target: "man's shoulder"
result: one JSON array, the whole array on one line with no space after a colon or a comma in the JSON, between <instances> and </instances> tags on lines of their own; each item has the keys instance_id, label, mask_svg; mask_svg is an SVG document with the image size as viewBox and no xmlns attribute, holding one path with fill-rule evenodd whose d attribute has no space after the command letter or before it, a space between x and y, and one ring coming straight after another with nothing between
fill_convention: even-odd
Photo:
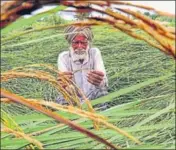
<instances>
[{"instance_id":1,"label":"man's shoulder","mask_svg":"<svg viewBox=\"0 0 176 150\"><path fill-rule=\"evenodd\" d=\"M91 50L96 51L101 51L96 47L91 47Z\"/></svg>"},{"instance_id":2,"label":"man's shoulder","mask_svg":"<svg viewBox=\"0 0 176 150\"><path fill-rule=\"evenodd\" d=\"M64 58L69 56L69 51L62 51L59 55L60 58L63 58L64 56Z\"/></svg>"},{"instance_id":3,"label":"man's shoulder","mask_svg":"<svg viewBox=\"0 0 176 150\"><path fill-rule=\"evenodd\" d=\"M99 49L96 47L92 47L91 50L92 53L95 54L100 54L101 53Z\"/></svg>"}]
</instances>

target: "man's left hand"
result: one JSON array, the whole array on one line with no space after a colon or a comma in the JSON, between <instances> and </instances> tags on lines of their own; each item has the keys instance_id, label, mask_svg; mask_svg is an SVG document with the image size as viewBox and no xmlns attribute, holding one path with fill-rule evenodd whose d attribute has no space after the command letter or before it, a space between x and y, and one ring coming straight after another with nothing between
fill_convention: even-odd
<instances>
[{"instance_id":1,"label":"man's left hand","mask_svg":"<svg viewBox=\"0 0 176 150\"><path fill-rule=\"evenodd\" d=\"M100 71L92 70L94 71L90 71L87 76L88 82L96 86L99 86L102 81L103 81L104 73Z\"/></svg>"}]
</instances>

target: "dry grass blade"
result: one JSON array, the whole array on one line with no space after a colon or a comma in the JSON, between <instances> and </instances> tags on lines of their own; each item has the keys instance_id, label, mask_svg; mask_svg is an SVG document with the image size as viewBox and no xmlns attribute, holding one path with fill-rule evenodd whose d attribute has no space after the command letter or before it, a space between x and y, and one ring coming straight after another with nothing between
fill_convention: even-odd
<instances>
[{"instance_id":1,"label":"dry grass blade","mask_svg":"<svg viewBox=\"0 0 176 150\"><path fill-rule=\"evenodd\" d=\"M105 125L107 127L114 130L123 135L127 137L133 141L139 144L141 144L141 142L137 139L125 131L121 129L120 129L115 126L111 124L104 120L107 119L104 116L98 115L93 112L94 113L88 112L87 112L83 110L76 108L75 108L71 106L66 106L64 107L61 105L50 102L41 101L37 101L37 103L40 103L44 105L49 106L56 109L60 110L65 111L76 114L83 117L86 117L94 121L96 121L100 123Z\"/></svg>"},{"instance_id":2,"label":"dry grass blade","mask_svg":"<svg viewBox=\"0 0 176 150\"><path fill-rule=\"evenodd\" d=\"M124 5L132 6L144 9L149 10L151 10L159 14L160 15L170 17L175 17L175 15L170 13L159 11L152 7L148 6L141 5L137 4L135 4L128 2L121 1L115 0L114 0L110 2L112 3L110 4Z\"/></svg>"},{"instance_id":3,"label":"dry grass blade","mask_svg":"<svg viewBox=\"0 0 176 150\"><path fill-rule=\"evenodd\" d=\"M121 19L127 23L131 24L129 25L134 25L141 29L145 31L155 39L163 48L160 47L160 51L161 50L165 52L166 52L171 55L175 58L176 57L175 52L175 47L171 45L168 41L167 37L171 38L172 40L175 39L175 35L170 34L167 30L167 29L160 25L156 23L152 20L148 18L143 15L140 14L139 13L128 10L120 9L119 10L127 12L130 14L135 15L135 18L138 13L139 15L139 19L141 19L149 24L148 26L145 24L140 22L136 22L132 20L131 20L125 16L117 13L114 13L112 10L108 9L104 10L106 11L101 11L101 12L105 13L111 16L116 18L114 19ZM122 26L121 26L116 23L115 22L115 20L113 21L109 19L106 18L107 21L108 19L108 23L111 24L116 24L115 26L121 29L122 29L123 32L125 31L127 33L123 28L126 28ZM158 30L153 29L153 25L155 25L155 28L159 30L161 33L161 29L164 33L164 35L159 34L157 31ZM129 36L130 35L135 38L137 37L141 37L133 33L128 32ZM151 42L148 42L151 46L156 45ZM99 9L93 9L96 11L100 12L100 11ZM101 17L100 21L102 19ZM157 48L159 48L158 45ZM144 40L147 41L149 40ZM97 18L98 20L98 17Z\"/></svg>"},{"instance_id":4,"label":"dry grass blade","mask_svg":"<svg viewBox=\"0 0 176 150\"><path fill-rule=\"evenodd\" d=\"M160 35L160 31L157 30L157 28L160 29L162 29L162 26L156 23L153 22L155 21L150 21L152 20L148 18L143 15L133 11L125 9L118 9L120 10L127 13L132 15L140 19L145 22L141 22L137 23L138 27L142 29L148 33L150 35L166 49L172 56L176 58L175 51L175 47L171 45L171 41L168 40L166 35L170 34L168 32L168 30L167 32L165 28L163 31L165 33L161 34ZM175 35L174 37L173 35L174 38L171 40L175 39ZM155 28L152 27L154 26ZM150 25L147 25L148 24ZM156 28L156 31L155 29Z\"/></svg>"},{"instance_id":5,"label":"dry grass blade","mask_svg":"<svg viewBox=\"0 0 176 150\"><path fill-rule=\"evenodd\" d=\"M129 14L132 15L137 18L141 20L157 31L159 33L162 35L164 35L164 36L169 38L173 40L175 39L175 35L174 35L170 33L169 32L167 29L167 28L153 20L146 16L134 11L128 10L130 9L126 9L116 8L121 11Z\"/></svg>"},{"instance_id":6,"label":"dry grass blade","mask_svg":"<svg viewBox=\"0 0 176 150\"><path fill-rule=\"evenodd\" d=\"M50 81L51 82L55 83L55 78L47 73L45 72L46 73L42 72L38 71L39 72L35 71L35 73L33 72L26 73L26 72L8 71L4 73L2 73L1 78L1 80L2 82L7 81L13 78L20 78L25 77L38 78L42 80Z\"/></svg>"},{"instance_id":7,"label":"dry grass blade","mask_svg":"<svg viewBox=\"0 0 176 150\"><path fill-rule=\"evenodd\" d=\"M35 132L28 134L30 136L36 136L51 130L57 128L64 126L64 124L60 124L56 126L55 126L45 129ZM1 102L4 103L13 103L10 99L6 98L1 98ZM91 114L91 115L100 117L101 118L102 116L102 119L108 119L106 118L105 117L100 115L100 116L96 114ZM27 100L32 101L39 102L33 99L29 99ZM79 123L80 120L77 120L75 121L72 122ZM46 106L46 102L43 102L44 106L45 104ZM65 107L67 106L63 106L61 107ZM40 103L41 105L42 103L42 102ZM72 107L70 106L69 106L67 107ZM52 108L57 108L55 107L54 107ZM54 104L55 106L55 103Z\"/></svg>"},{"instance_id":8,"label":"dry grass blade","mask_svg":"<svg viewBox=\"0 0 176 150\"><path fill-rule=\"evenodd\" d=\"M114 149L116 149L118 148L104 139L84 128L63 117L58 114L55 113L43 107L41 106L43 105L33 103L28 101L24 98L9 92L3 89L1 89L1 96L6 97L4 98L8 98L13 101L17 103L23 104L24 105L28 107L38 111L48 116L53 118L54 119L59 122L61 122L78 131L86 135L87 136L92 138Z\"/></svg>"},{"instance_id":9,"label":"dry grass blade","mask_svg":"<svg viewBox=\"0 0 176 150\"><path fill-rule=\"evenodd\" d=\"M80 88L78 88L78 86L72 81L70 81L75 88L75 91L76 89L78 93L83 99L83 100L87 105L89 111L93 113L95 113L95 111L92 106L89 99L88 99ZM98 122L96 121L94 121L94 127L95 129L99 129Z\"/></svg>"},{"instance_id":10,"label":"dry grass blade","mask_svg":"<svg viewBox=\"0 0 176 150\"><path fill-rule=\"evenodd\" d=\"M23 70L27 71L25 70L28 69L31 67L44 67L50 70L51 71L56 72L54 73L59 73L59 69L58 71L56 68L49 64L34 64L30 65L25 65L27 66L13 68L11 71Z\"/></svg>"},{"instance_id":11,"label":"dry grass blade","mask_svg":"<svg viewBox=\"0 0 176 150\"><path fill-rule=\"evenodd\" d=\"M50 102L42 100L30 99L26 99L26 101L32 102L36 104L39 104L51 107L55 109L56 109L69 112L72 113L85 117L90 118L88 117L92 118L91 117L96 119L97 118L104 120L108 120L107 119L105 116L94 113L87 111L77 108L76 108L72 106L61 105L53 102Z\"/></svg>"},{"instance_id":12,"label":"dry grass blade","mask_svg":"<svg viewBox=\"0 0 176 150\"><path fill-rule=\"evenodd\" d=\"M73 95L70 91L74 90L74 92L78 94L78 96L79 94L81 98L82 96L83 102L85 102L87 104L88 108L89 111L93 113L95 113L95 111L92 106L90 102L85 95L81 89L79 88L78 87L72 80L69 80L68 83L67 80L67 78L66 80L64 76L63 79L65 79L65 83L66 81L67 83L68 85L69 90L70 88L69 93ZM98 122L97 124L95 120L94 124L94 128L96 129L100 128L98 126ZM81 109L80 103L79 105L80 102L77 102L76 99L77 98L74 98L74 102L76 102L78 106L80 106ZM75 70L78 71L80 70Z\"/></svg>"},{"instance_id":13,"label":"dry grass blade","mask_svg":"<svg viewBox=\"0 0 176 150\"><path fill-rule=\"evenodd\" d=\"M1 109L1 124L11 129L16 131L23 132L22 128L17 124L14 120L8 113Z\"/></svg>"},{"instance_id":14,"label":"dry grass blade","mask_svg":"<svg viewBox=\"0 0 176 150\"><path fill-rule=\"evenodd\" d=\"M171 13L161 11L157 10L154 10L155 12L162 16L166 16L170 17L175 18L175 15Z\"/></svg>"},{"instance_id":15,"label":"dry grass blade","mask_svg":"<svg viewBox=\"0 0 176 150\"><path fill-rule=\"evenodd\" d=\"M88 118L92 120L100 123L105 125L107 127L114 130L123 135L127 137L133 141L139 144L141 144L141 142L137 139L125 131L121 129L120 129L115 126L111 124L104 120L107 119L104 116L98 115L93 112L94 113L88 112L87 112L83 110L76 108L75 108L71 106L64 106L50 102L41 101L37 101L37 103L40 103L44 105L49 106L56 109L60 110L65 111L76 114L80 116Z\"/></svg>"},{"instance_id":16,"label":"dry grass blade","mask_svg":"<svg viewBox=\"0 0 176 150\"><path fill-rule=\"evenodd\" d=\"M164 47L160 45L155 43L151 40L147 39L147 38L137 34L133 32L128 28L122 25L116 23L115 20L113 20L109 18L101 18L93 17L89 19L91 20L90 21L94 20L95 23L96 20L100 21L105 22L109 24L123 32L129 35L130 36L131 36L137 39L142 40L146 42L152 46L157 48L164 52L165 53L169 55L170 54L167 50L166 51Z\"/></svg>"},{"instance_id":17,"label":"dry grass blade","mask_svg":"<svg viewBox=\"0 0 176 150\"><path fill-rule=\"evenodd\" d=\"M124 21L125 23L130 25L134 27L136 26L136 22L134 22L134 21L129 19L129 18L124 15L117 13L113 12L111 9L107 8L104 12L106 14L110 16L115 18L115 19Z\"/></svg>"},{"instance_id":18,"label":"dry grass blade","mask_svg":"<svg viewBox=\"0 0 176 150\"><path fill-rule=\"evenodd\" d=\"M39 79L44 81L48 81L50 83L58 90L62 93L66 101L71 105L72 105L72 104L71 100L73 99L65 89L64 90L60 84L59 85L56 79L54 79L56 78L47 73L39 71L24 73L26 72L19 72L15 71L11 70L13 71L7 71L9 72L2 73L1 78L1 80L2 82L7 81L14 78L34 78Z\"/></svg>"},{"instance_id":19,"label":"dry grass blade","mask_svg":"<svg viewBox=\"0 0 176 150\"><path fill-rule=\"evenodd\" d=\"M35 32L38 32L51 29L55 29L68 26L73 24L75 23L68 23L66 24L62 24L50 26L44 27L42 27L38 29L34 29L27 31L21 32L17 34L12 35L6 38L2 38L1 41L2 43L0 44L7 44L5 42L13 39L17 37L21 37L20 36ZM57 35L66 35L66 34L60 33L60 34ZM70 33L66 33L68 34L72 34Z\"/></svg>"},{"instance_id":20,"label":"dry grass blade","mask_svg":"<svg viewBox=\"0 0 176 150\"><path fill-rule=\"evenodd\" d=\"M61 25L56 25L52 26L44 27L38 29L34 29L27 31L22 32L14 35L9 36L11 37L3 38L2 37L1 42L5 42L9 40L11 40L17 37L21 37L20 36L35 32L43 31L44 30L53 29L67 26L64 24L59 24Z\"/></svg>"},{"instance_id":21,"label":"dry grass blade","mask_svg":"<svg viewBox=\"0 0 176 150\"><path fill-rule=\"evenodd\" d=\"M41 134L54 129L64 126L64 124L60 124L46 129L45 129L35 132L28 134L30 136L34 136L41 135Z\"/></svg>"},{"instance_id":22,"label":"dry grass blade","mask_svg":"<svg viewBox=\"0 0 176 150\"><path fill-rule=\"evenodd\" d=\"M1 102L4 103L12 103L10 102L12 101L7 98L1 98Z\"/></svg>"},{"instance_id":23,"label":"dry grass blade","mask_svg":"<svg viewBox=\"0 0 176 150\"><path fill-rule=\"evenodd\" d=\"M26 101L32 102L36 104L40 104L46 106L48 106L57 110L59 110L71 113L84 117L88 118L96 122L97 123L105 125L106 127L112 129L121 134L127 137L133 141L139 144L141 144L141 142L133 136L128 133L125 131L117 127L112 124L108 123L106 120L108 119L104 117L104 116L96 114L93 112L89 112L76 108L75 108L71 106L64 106L51 102L47 102L42 100L38 101L38 100L31 99Z\"/></svg>"},{"instance_id":24,"label":"dry grass blade","mask_svg":"<svg viewBox=\"0 0 176 150\"><path fill-rule=\"evenodd\" d=\"M4 82L14 78L36 78L44 81L48 81L50 83L60 92L61 92L64 97L64 99L69 103L67 104L73 105L74 102L80 109L81 107L81 102L78 95L82 96L83 99L87 99L83 92L77 86L72 80L68 79L64 76L61 79L63 84L67 84L65 85L69 88L65 89L64 89L60 83L59 84L55 77L48 72L39 71L26 69L26 67L44 67L56 73L58 73L60 72L53 67L53 66L46 64L32 64L34 65L30 65L23 67L18 67L4 73L2 73L1 77L1 81ZM91 102L86 102L90 111L95 112L92 107L90 103ZM27 73L25 72L21 72L21 70L23 71L27 71ZM80 70L75 70L78 71ZM20 69L20 73L19 71Z\"/></svg>"},{"instance_id":25,"label":"dry grass blade","mask_svg":"<svg viewBox=\"0 0 176 150\"><path fill-rule=\"evenodd\" d=\"M147 39L147 38L137 34L131 31L129 27L125 27L124 25L121 25L121 22L119 25L118 21L108 18L110 17L102 18L94 17L90 17L88 21L86 21L74 23L76 25L83 25L81 26L88 25L103 25L107 23L110 25L111 25L115 28L116 28L132 37L136 38L137 39L142 40L146 42L152 46L158 49L159 49L168 55L170 55L170 53L166 50L165 49L163 46L155 43L151 40Z\"/></svg>"},{"instance_id":26,"label":"dry grass blade","mask_svg":"<svg viewBox=\"0 0 176 150\"><path fill-rule=\"evenodd\" d=\"M172 46L172 41L169 41L165 38L166 37L159 34L153 29L149 26L145 25L147 24L141 23L140 26L150 35L155 38L156 41L157 39L158 44L159 42L161 46L162 45L168 53L169 54L173 56L175 58L176 58L175 45L173 44Z\"/></svg>"},{"instance_id":27,"label":"dry grass blade","mask_svg":"<svg viewBox=\"0 0 176 150\"><path fill-rule=\"evenodd\" d=\"M167 30L171 33L175 35L176 31L175 33L175 28L173 27L167 27Z\"/></svg>"},{"instance_id":28,"label":"dry grass blade","mask_svg":"<svg viewBox=\"0 0 176 150\"><path fill-rule=\"evenodd\" d=\"M97 1L87 0L83 0L81 1L65 2L64 4L64 2L61 4L68 6L73 6L78 7L83 6L87 6L91 4L98 5L102 7L105 6L109 6L113 4L117 5L118 7L118 5L133 6L135 7L144 9L156 12L157 13L162 16L173 17L174 19L175 15L173 14L157 10L155 8L148 6L141 5L137 4L135 4L128 2L117 0L111 0Z\"/></svg>"},{"instance_id":29,"label":"dry grass blade","mask_svg":"<svg viewBox=\"0 0 176 150\"><path fill-rule=\"evenodd\" d=\"M69 5L80 6L88 6L89 4L93 4L102 6L106 6L110 4L109 3L108 1L104 1L96 0L97 1L89 0L80 0L76 1L74 3L74 1L70 3L69 4ZM69 3L65 4L68 5L68 4Z\"/></svg>"},{"instance_id":30,"label":"dry grass blade","mask_svg":"<svg viewBox=\"0 0 176 150\"><path fill-rule=\"evenodd\" d=\"M87 105L89 111L93 113L95 113L95 111L92 106L89 100L85 95L81 89L79 88L78 87L74 82L70 80L71 85L72 83L72 88L73 86L78 93L78 95L80 95L83 99L83 100ZM96 121L94 121L94 127L95 129L99 129L98 122Z\"/></svg>"},{"instance_id":31,"label":"dry grass blade","mask_svg":"<svg viewBox=\"0 0 176 150\"><path fill-rule=\"evenodd\" d=\"M17 7L7 12L7 11L4 13L2 13L1 18L1 20L4 20L10 16L16 13L17 12L18 12L24 9L31 8L33 5L29 3L22 3L24 4L20 5Z\"/></svg>"},{"instance_id":32,"label":"dry grass blade","mask_svg":"<svg viewBox=\"0 0 176 150\"><path fill-rule=\"evenodd\" d=\"M122 21L131 25L135 25L135 23L125 16L117 13L115 13L109 9L103 10L104 9L94 8L90 6L79 7L74 5L72 7L76 8L76 10L67 10L67 12L84 12L86 10L88 12L90 12L95 11L100 13L103 14L114 17L120 20L124 20Z\"/></svg>"},{"instance_id":33,"label":"dry grass blade","mask_svg":"<svg viewBox=\"0 0 176 150\"><path fill-rule=\"evenodd\" d=\"M31 3L30 1L26 0L26 2L19 2L21 1L13 2L8 2L4 3L1 7L2 11L1 18L1 27L3 27L10 23L14 21L21 16L16 14L20 11L23 11L24 9L29 10L29 12L33 10L32 9L36 10L34 9L41 7L41 5L52 4L61 4L67 6L75 6L73 7L87 6L91 4L97 5L102 7L105 6L110 6L111 4L124 5L132 6L145 9L154 11L159 14L164 16L175 17L175 15L168 13L160 11L157 10L151 7L141 5L133 4L128 2L118 1L120 0L116 0L110 1L112 0L98 1L87 0L79 1L68 1L66 0L58 2L52 1L47 0L45 1L35 2ZM11 21L8 21L9 20Z\"/></svg>"},{"instance_id":34,"label":"dry grass blade","mask_svg":"<svg viewBox=\"0 0 176 150\"><path fill-rule=\"evenodd\" d=\"M30 136L36 136L44 133L51 130L64 126L64 124L60 124L58 125L44 129L43 130L39 130L39 131L28 134ZM75 120L77 121L72 121L75 123L79 123L80 120Z\"/></svg>"},{"instance_id":35,"label":"dry grass blade","mask_svg":"<svg viewBox=\"0 0 176 150\"><path fill-rule=\"evenodd\" d=\"M96 20L101 21L103 20L106 21L113 26L118 28L122 31L135 38L146 41L146 42L155 47L158 48L167 54L172 56L175 58L176 58L175 51L175 47L169 42L172 42L174 38L175 40L175 35L171 34L166 28L159 24L148 18L143 15L140 15L139 20L140 18L143 22L144 23L137 21L139 22L136 22L123 15L116 13L109 9L103 10L98 9L96 8L92 8L89 6L81 8L82 9L90 9L90 11L96 11L110 16L115 18L114 21L107 19L107 16L106 19L98 17L94 17L93 19L97 18L96 19ZM123 21L127 24L130 25L130 28L134 26L145 31L147 33L158 42L159 45L157 45L151 41L134 33L127 31L126 32L127 28L119 25L116 21L116 19L119 20L119 19ZM136 12L131 11L129 10L128 14L136 15ZM80 8L74 5L72 6L78 9L78 11L81 11ZM122 11L124 10L122 9L118 9ZM153 24L155 28L153 30ZM160 34L163 33L163 35ZM150 25L147 25L148 24ZM172 41L169 41L170 40Z\"/></svg>"},{"instance_id":36,"label":"dry grass blade","mask_svg":"<svg viewBox=\"0 0 176 150\"><path fill-rule=\"evenodd\" d=\"M21 137L25 139L29 142L34 144L35 145L40 149L43 149L43 144L37 140L32 138L28 135L25 134L25 133L13 130L7 127L3 127L1 130L1 132L4 132L12 134L16 136L17 137Z\"/></svg>"},{"instance_id":37,"label":"dry grass blade","mask_svg":"<svg viewBox=\"0 0 176 150\"><path fill-rule=\"evenodd\" d=\"M75 73L80 71L89 70L89 68L85 68L83 69L78 69L73 71L73 74L75 74Z\"/></svg>"},{"instance_id":38,"label":"dry grass blade","mask_svg":"<svg viewBox=\"0 0 176 150\"><path fill-rule=\"evenodd\" d=\"M1 14L1 24L0 22L1 28L6 26L12 22L13 22L21 16L17 14L19 13L17 12L23 11L25 9L31 9L34 5L32 3L28 2L17 1L11 2L8 1L4 3L1 7L2 11Z\"/></svg>"}]
</instances>

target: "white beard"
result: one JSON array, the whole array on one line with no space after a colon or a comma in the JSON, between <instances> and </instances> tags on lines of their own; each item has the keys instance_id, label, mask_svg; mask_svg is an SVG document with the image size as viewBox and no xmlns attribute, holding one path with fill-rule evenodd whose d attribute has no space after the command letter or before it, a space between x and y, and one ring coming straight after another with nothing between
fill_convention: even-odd
<instances>
[{"instance_id":1,"label":"white beard","mask_svg":"<svg viewBox=\"0 0 176 150\"><path fill-rule=\"evenodd\" d=\"M86 49L79 49L73 50L73 49L71 46L70 48L72 60L75 61L84 60L88 58L88 53L90 46L89 48L89 44Z\"/></svg>"}]
</instances>

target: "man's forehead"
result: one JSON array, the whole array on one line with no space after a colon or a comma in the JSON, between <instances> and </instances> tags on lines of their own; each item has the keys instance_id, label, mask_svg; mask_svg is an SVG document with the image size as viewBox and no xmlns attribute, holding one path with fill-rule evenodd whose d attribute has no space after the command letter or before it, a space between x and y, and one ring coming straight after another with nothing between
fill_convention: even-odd
<instances>
[{"instance_id":1,"label":"man's forehead","mask_svg":"<svg viewBox=\"0 0 176 150\"><path fill-rule=\"evenodd\" d=\"M77 34L74 38L73 40L87 40L87 38L84 34L80 33L82 34Z\"/></svg>"}]
</instances>

